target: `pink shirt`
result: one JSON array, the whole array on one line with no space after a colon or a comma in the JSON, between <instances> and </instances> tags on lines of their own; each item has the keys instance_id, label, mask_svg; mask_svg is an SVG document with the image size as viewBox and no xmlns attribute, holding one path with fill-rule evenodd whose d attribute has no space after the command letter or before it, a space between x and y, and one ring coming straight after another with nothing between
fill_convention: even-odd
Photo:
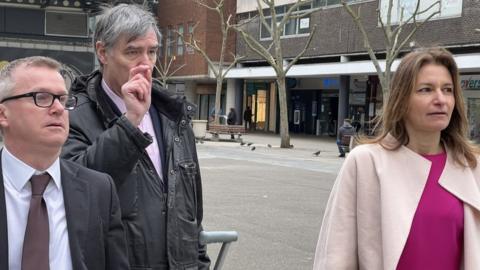
<instances>
[{"instance_id":1,"label":"pink shirt","mask_svg":"<svg viewBox=\"0 0 480 270\"><path fill-rule=\"evenodd\" d=\"M436 270L459 270L462 261L463 245L464 215L463 202L450 193L438 184L439 179L444 169L447 157L446 153L434 155L422 155L432 162L429 176L413 220L409 236L398 264L397 270L435 269Z\"/></svg>"},{"instance_id":2,"label":"pink shirt","mask_svg":"<svg viewBox=\"0 0 480 270\"><path fill-rule=\"evenodd\" d=\"M161 179L163 179L161 159L160 158L160 153L151 117L148 111L147 111L138 127L142 132L146 132L150 134L153 140L153 142L145 149L152 162L157 172ZM126 113L126 107L124 101L115 93L111 89L102 78L102 86L105 92L114 103L122 114Z\"/></svg>"}]
</instances>

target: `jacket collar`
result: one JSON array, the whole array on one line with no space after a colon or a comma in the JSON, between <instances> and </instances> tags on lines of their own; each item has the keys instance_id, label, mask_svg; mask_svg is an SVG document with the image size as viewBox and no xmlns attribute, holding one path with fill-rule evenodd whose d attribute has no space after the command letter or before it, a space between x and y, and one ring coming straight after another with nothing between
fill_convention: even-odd
<instances>
[{"instance_id":1,"label":"jacket collar","mask_svg":"<svg viewBox=\"0 0 480 270\"><path fill-rule=\"evenodd\" d=\"M473 169L463 167L454 162L451 152L447 148L447 161L443 172L439 180L439 184L459 199L473 208L480 212L480 179L479 175L480 171L478 167L480 166L480 162L478 163L477 168Z\"/></svg>"},{"instance_id":2,"label":"jacket collar","mask_svg":"<svg viewBox=\"0 0 480 270\"><path fill-rule=\"evenodd\" d=\"M395 150L387 150L388 154L390 158L381 158L386 153L382 150L378 157L381 161L378 170L388 178L390 182L403 181L402 186L384 184L381 189L388 194L388 199L382 202L387 209L397 209L393 211L382 212L382 228L384 240L384 269L394 269L398 263L409 234L412 222L427 180L431 166L431 162L417 153L402 145ZM453 153L446 147L447 155L447 159L445 167L439 180L439 184L464 203L464 209L470 209L480 213L480 193L479 189L480 183L480 162L478 168L465 168L455 163L453 159ZM382 147L388 149L394 149L399 143L393 136L388 135L381 142Z\"/></svg>"},{"instance_id":3,"label":"jacket collar","mask_svg":"<svg viewBox=\"0 0 480 270\"><path fill-rule=\"evenodd\" d=\"M476 168L464 167L454 161L453 156L453 152L444 144L447 154L447 161L438 183L456 197L480 212L480 176L478 176L480 172L480 159ZM422 167L426 166L428 169L426 173L427 178L431 163L420 155L407 147L402 145L399 149L399 151L413 158L418 158L419 165ZM387 148L392 147L392 148L399 143L392 135L388 134L382 141L382 145L386 146Z\"/></svg>"}]
</instances>

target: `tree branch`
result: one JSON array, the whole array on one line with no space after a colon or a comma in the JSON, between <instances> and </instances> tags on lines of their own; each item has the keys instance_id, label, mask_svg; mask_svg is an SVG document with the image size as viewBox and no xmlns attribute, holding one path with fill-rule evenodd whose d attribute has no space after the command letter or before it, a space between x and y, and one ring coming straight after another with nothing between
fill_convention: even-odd
<instances>
[{"instance_id":1,"label":"tree branch","mask_svg":"<svg viewBox=\"0 0 480 270\"><path fill-rule=\"evenodd\" d=\"M198 0L194 0L195 3L201 6L210 10L215 11L217 10L217 7L216 6L214 7L208 5L202 1ZM220 1L222 4L223 6L223 1L225 0L220 0Z\"/></svg>"},{"instance_id":2,"label":"tree branch","mask_svg":"<svg viewBox=\"0 0 480 270\"><path fill-rule=\"evenodd\" d=\"M374 52L372 47L367 33L364 27L360 17L356 15L349 5L345 5L347 4L342 0L342 4L346 9L353 19L357 27L360 31L363 37L367 51L377 71L377 73L379 77L384 76L378 60Z\"/></svg>"},{"instance_id":3,"label":"tree branch","mask_svg":"<svg viewBox=\"0 0 480 270\"><path fill-rule=\"evenodd\" d=\"M275 65L275 61L273 58L272 54L263 47L258 41L253 38L248 34L242 30L238 30L240 33L247 46L255 52L260 56L264 58L269 64L273 66Z\"/></svg>"},{"instance_id":4,"label":"tree branch","mask_svg":"<svg viewBox=\"0 0 480 270\"><path fill-rule=\"evenodd\" d=\"M285 70L285 75L291 67L304 55L312 41L314 35L316 30L316 25L314 25L311 32L306 44L305 45L300 53L294 57L294 59L289 62Z\"/></svg>"}]
</instances>

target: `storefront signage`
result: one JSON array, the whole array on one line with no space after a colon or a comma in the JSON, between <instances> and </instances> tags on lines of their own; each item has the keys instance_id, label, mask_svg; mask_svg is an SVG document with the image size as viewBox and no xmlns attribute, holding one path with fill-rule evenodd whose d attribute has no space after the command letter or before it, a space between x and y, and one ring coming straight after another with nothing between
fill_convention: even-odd
<instances>
[{"instance_id":1,"label":"storefront signage","mask_svg":"<svg viewBox=\"0 0 480 270\"><path fill-rule=\"evenodd\" d=\"M339 87L339 80L336 78L324 78L320 81L322 82L321 87L323 89L338 89Z\"/></svg>"},{"instance_id":2,"label":"storefront signage","mask_svg":"<svg viewBox=\"0 0 480 270\"><path fill-rule=\"evenodd\" d=\"M309 27L309 22L310 18L301 18L300 20L300 24L299 28L302 29L308 29Z\"/></svg>"},{"instance_id":3,"label":"storefront signage","mask_svg":"<svg viewBox=\"0 0 480 270\"><path fill-rule=\"evenodd\" d=\"M461 88L464 90L480 90L480 75L470 75L468 76L460 76L461 82Z\"/></svg>"}]
</instances>

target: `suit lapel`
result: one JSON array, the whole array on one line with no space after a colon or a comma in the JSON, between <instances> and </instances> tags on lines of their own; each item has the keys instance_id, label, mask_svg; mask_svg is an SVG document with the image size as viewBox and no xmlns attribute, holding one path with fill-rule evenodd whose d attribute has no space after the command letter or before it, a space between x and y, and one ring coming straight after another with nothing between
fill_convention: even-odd
<instances>
[{"instance_id":1,"label":"suit lapel","mask_svg":"<svg viewBox=\"0 0 480 270\"><path fill-rule=\"evenodd\" d=\"M89 222L89 210L88 203L89 201L88 182L82 179L77 177L78 168L73 167L63 160L61 160L61 175L64 200L68 231L73 268L76 269L86 269L84 265L83 251L85 247L86 235Z\"/></svg>"},{"instance_id":2,"label":"suit lapel","mask_svg":"<svg viewBox=\"0 0 480 270\"><path fill-rule=\"evenodd\" d=\"M0 149L0 180L1 178L0 187L0 269L8 269L8 233L7 224L5 194L3 180L3 174L1 162L1 155L2 151Z\"/></svg>"}]
</instances>

